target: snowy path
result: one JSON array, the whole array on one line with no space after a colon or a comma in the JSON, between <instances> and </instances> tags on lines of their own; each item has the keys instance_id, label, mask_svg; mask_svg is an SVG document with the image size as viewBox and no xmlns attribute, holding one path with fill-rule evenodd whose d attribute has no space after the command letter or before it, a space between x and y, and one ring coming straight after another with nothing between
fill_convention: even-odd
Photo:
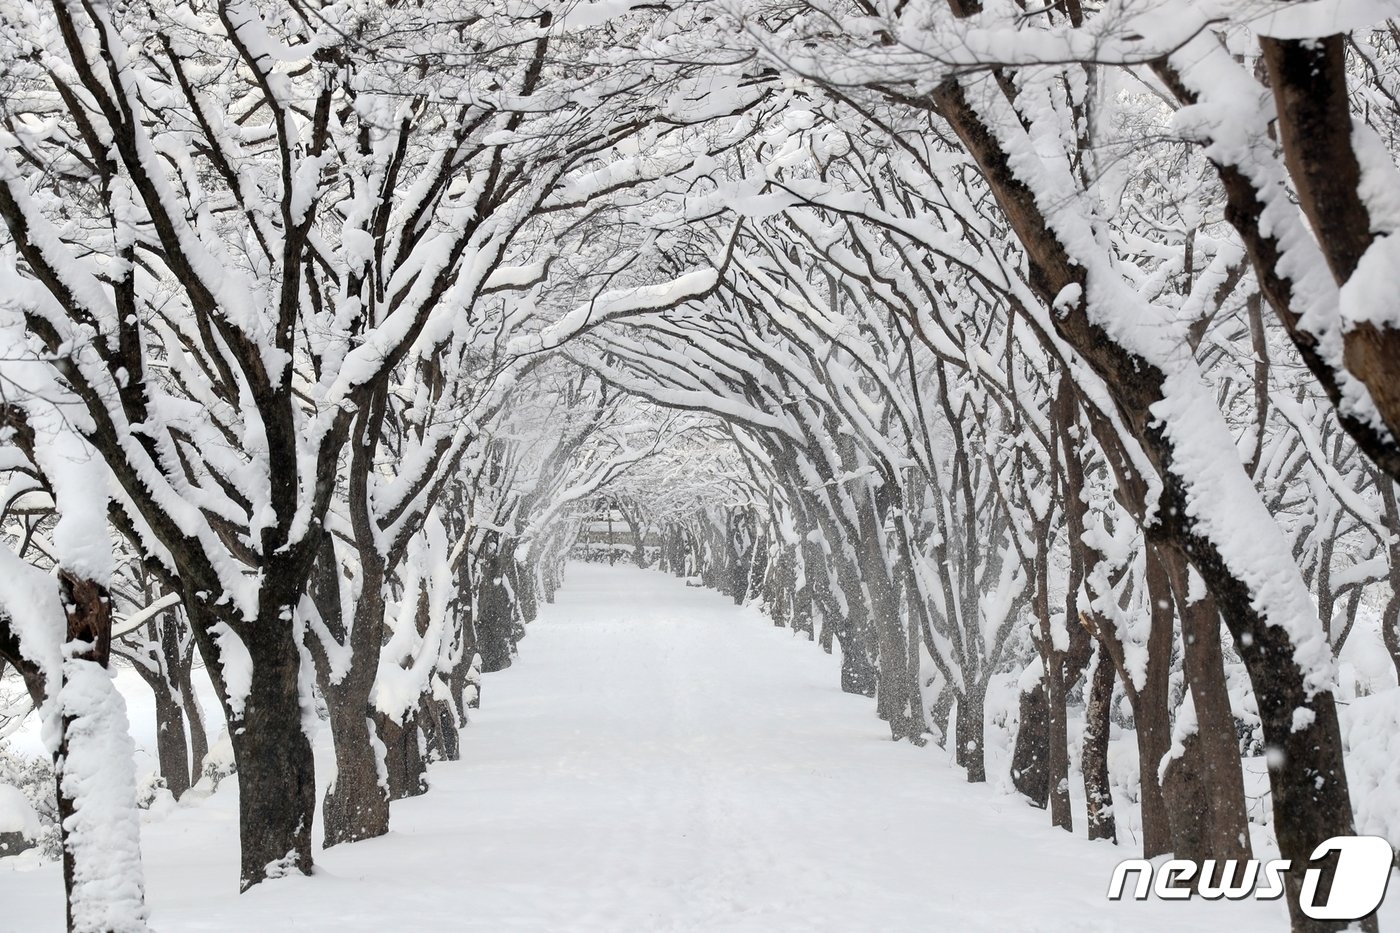
<instances>
[{"instance_id":1,"label":"snowy path","mask_svg":"<svg viewBox=\"0 0 1400 933\"><path fill-rule=\"evenodd\" d=\"M1019 800L966 784L941 751L890 744L869 700L840 694L832 658L717 595L658 573L576 566L558 600L531 628L515 668L486 678L484 707L465 734L463 762L434 766L430 794L394 805L391 836L321 853L317 878L274 882L236 898L236 844L233 794L225 793L143 827L154 926L161 931L373 930L588 931L948 931L1281 931L1287 928L1282 904L1108 903L1103 895L1113 866L1127 851L1066 836ZM61 887L56 870L0 871L0 931L61 930Z\"/></svg>"}]
</instances>

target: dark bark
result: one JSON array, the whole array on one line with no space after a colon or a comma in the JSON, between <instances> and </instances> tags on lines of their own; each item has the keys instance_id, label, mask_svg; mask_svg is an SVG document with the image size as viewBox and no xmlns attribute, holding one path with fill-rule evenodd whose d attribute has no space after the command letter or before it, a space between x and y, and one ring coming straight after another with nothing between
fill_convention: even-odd
<instances>
[{"instance_id":1,"label":"dark bark","mask_svg":"<svg viewBox=\"0 0 1400 933\"><path fill-rule=\"evenodd\" d=\"M769 564L768 571L761 581L761 599L776 627L790 627L797 632L797 622L794 616L796 597L796 553L794 547L779 545L776 557Z\"/></svg>"},{"instance_id":2,"label":"dark bark","mask_svg":"<svg viewBox=\"0 0 1400 933\"><path fill-rule=\"evenodd\" d=\"M435 761L451 761L460 759L459 738L456 721L450 704L431 696L424 696L420 701L418 712L418 720L422 728L428 760Z\"/></svg>"},{"instance_id":3,"label":"dark bark","mask_svg":"<svg viewBox=\"0 0 1400 933\"><path fill-rule=\"evenodd\" d=\"M240 878L243 891L269 876L270 866L279 865L277 871L296 870L309 875L313 863L311 837L316 790L312 749L302 725L302 707L299 693L301 657L289 624L280 612L243 629L253 668L251 687L240 715L230 715L230 733L238 770L242 851Z\"/></svg>"},{"instance_id":4,"label":"dark bark","mask_svg":"<svg viewBox=\"0 0 1400 933\"><path fill-rule=\"evenodd\" d=\"M162 655L161 669L158 676L159 684L155 685L158 757L162 777L166 780L167 787L176 800L180 799L198 777L200 772L191 768L181 681L190 679L183 669L187 661L181 652L181 633L180 617L174 610L163 614L160 620L159 649Z\"/></svg>"},{"instance_id":5,"label":"dark bark","mask_svg":"<svg viewBox=\"0 0 1400 933\"><path fill-rule=\"evenodd\" d=\"M957 745L955 757L958 764L964 768L968 783L981 783L986 781L985 760L985 685L972 684L966 692L958 695L956 709L956 737Z\"/></svg>"},{"instance_id":6,"label":"dark bark","mask_svg":"<svg viewBox=\"0 0 1400 933\"><path fill-rule=\"evenodd\" d=\"M1108 745L1112 697L1116 678L1116 668L1101 647L1092 660L1086 691L1085 724L1082 748L1081 763L1086 799L1086 812L1089 838L1116 841L1116 824L1108 765Z\"/></svg>"},{"instance_id":7,"label":"dark bark","mask_svg":"<svg viewBox=\"0 0 1400 933\"><path fill-rule=\"evenodd\" d=\"M538 604L535 574L532 567L511 559L509 571L517 618L520 623L528 624L538 618Z\"/></svg>"},{"instance_id":8,"label":"dark bark","mask_svg":"<svg viewBox=\"0 0 1400 933\"><path fill-rule=\"evenodd\" d=\"M155 696L155 709L158 762L160 774L173 797L178 800L189 789L191 782L190 762L183 707L176 696L158 691Z\"/></svg>"},{"instance_id":9,"label":"dark bark","mask_svg":"<svg viewBox=\"0 0 1400 933\"><path fill-rule=\"evenodd\" d=\"M896 587L889 577L890 563L881 542L880 530L872 503L871 508L862 509L861 571L869 603L869 611L878 649L877 713L888 724L894 740L908 739L917 740L923 731L921 715L916 718L917 702L911 704L910 671L913 661L908 654L908 639L899 610ZM976 744L980 752L981 732L978 728Z\"/></svg>"},{"instance_id":10,"label":"dark bark","mask_svg":"<svg viewBox=\"0 0 1400 933\"><path fill-rule=\"evenodd\" d=\"M501 541L500 536L492 530L482 549L482 555L476 569L476 610L474 614L483 672L493 672L510 667L515 639L513 632L515 624L514 605L507 587L507 571L510 558L509 545Z\"/></svg>"},{"instance_id":11,"label":"dark bark","mask_svg":"<svg viewBox=\"0 0 1400 933\"><path fill-rule=\"evenodd\" d=\"M1278 108L1278 118L1273 127L1284 147L1285 161L1301 205L1336 282L1345 284L1372 237L1369 215L1355 186L1360 174L1351 136L1351 115L1347 97L1343 37L1336 35L1315 40L1260 40ZM1261 291L1334 408L1340 425L1372 461L1393 479L1400 479L1400 377L1400 332L1363 322L1343 332L1342 366L1366 386L1386 427L1380 428L1344 401L1345 374L1322 352L1317 334L1305 325L1301 311L1293 306L1293 285L1281 262L1284 250L1277 231L1261 223L1267 192L1257 188L1249 175L1235 164L1211 156L1226 196L1225 217L1241 236ZM1199 99L1168 58L1153 63L1153 69L1181 104L1192 105Z\"/></svg>"},{"instance_id":12,"label":"dark bark","mask_svg":"<svg viewBox=\"0 0 1400 933\"><path fill-rule=\"evenodd\" d=\"M207 733L199 700L192 683L193 655L195 648L192 640L182 658L177 677L180 700L184 710L184 718L188 729L191 758L191 770L192 780L197 783L202 775L209 748Z\"/></svg>"},{"instance_id":13,"label":"dark bark","mask_svg":"<svg viewBox=\"0 0 1400 933\"><path fill-rule=\"evenodd\" d=\"M384 588L387 569L368 519L363 455L358 449L352 461L351 500L352 522L361 545L357 546L360 567L359 596L354 603L348 631L343 609L342 588L346 584L333 541L324 538L309 591L328 636L350 649L349 665L343 670L333 673L331 661L318 636L308 630L306 643L315 664L317 681L328 707L337 773L327 788L322 805L324 848L387 834L390 823L389 796L380 776L380 755L374 744L371 695L378 668L383 638Z\"/></svg>"},{"instance_id":14,"label":"dark bark","mask_svg":"<svg viewBox=\"0 0 1400 933\"><path fill-rule=\"evenodd\" d=\"M261 881L293 871L309 874L313 865L311 835L315 805L315 775L311 745L302 727L302 709L299 691L301 655L289 621L293 606L290 595L264 592L262 612L250 623L230 613L227 607L207 604L207 594L184 593L184 601L202 658L224 706L238 774L240 833L240 890L246 890ZM216 630L240 639L251 661L250 688L240 707L235 705L223 677L223 656Z\"/></svg>"},{"instance_id":15,"label":"dark bark","mask_svg":"<svg viewBox=\"0 0 1400 933\"><path fill-rule=\"evenodd\" d=\"M1143 834L1142 841L1144 857L1150 858L1172 851L1171 822L1158 775L1158 765L1170 746L1170 711L1168 707L1174 616L1169 599L1153 599L1152 592L1168 585L1164 570L1149 548L1146 557L1150 623L1143 681L1140 689L1126 665L1123 646L1115 630L1102 617L1090 612L1081 612L1081 622L1098 643L1100 651L1107 654L1116 669L1133 712L1135 738L1139 760L1139 794Z\"/></svg>"},{"instance_id":16,"label":"dark bark","mask_svg":"<svg viewBox=\"0 0 1400 933\"><path fill-rule=\"evenodd\" d=\"M185 712L179 684L181 667L180 634L175 612L169 611L146 625L146 646L143 654L133 659L133 669L153 692L158 771L173 797L178 800L191 786L191 770L185 722ZM148 591L141 594L150 599L154 594Z\"/></svg>"},{"instance_id":17,"label":"dark bark","mask_svg":"<svg viewBox=\"0 0 1400 933\"><path fill-rule=\"evenodd\" d=\"M1069 789L1069 767L1067 711L1067 687L1062 670L1047 674L1046 685L1047 732L1049 740L1047 768L1049 787L1049 805L1052 825L1068 831L1073 831L1073 819Z\"/></svg>"},{"instance_id":18,"label":"dark bark","mask_svg":"<svg viewBox=\"0 0 1400 933\"><path fill-rule=\"evenodd\" d=\"M1045 809L1049 803L1049 716L1043 674L1032 687L1021 691L1019 698L1019 722L1011 765L1012 784L1038 808Z\"/></svg>"},{"instance_id":19,"label":"dark bark","mask_svg":"<svg viewBox=\"0 0 1400 933\"><path fill-rule=\"evenodd\" d=\"M368 704L351 702L327 695L335 748L336 775L326 792L322 809L325 847L379 836L388 832L390 819L388 790L381 781L379 756L372 743L374 724Z\"/></svg>"},{"instance_id":20,"label":"dark bark","mask_svg":"<svg viewBox=\"0 0 1400 933\"><path fill-rule=\"evenodd\" d=\"M389 798L395 800L421 795L428 790L425 761L416 714L412 713L405 714L402 723L382 713L376 713L375 724L378 735L385 748Z\"/></svg>"},{"instance_id":21,"label":"dark bark","mask_svg":"<svg viewBox=\"0 0 1400 933\"><path fill-rule=\"evenodd\" d=\"M1184 791L1170 796L1175 851L1179 858L1227 860L1252 858L1240 755L1225 677L1219 617L1212 599L1207 595L1194 602L1189 601L1187 565L1178 553L1164 550L1177 601L1183 640L1183 667L1193 703L1198 728L1184 755Z\"/></svg>"},{"instance_id":22,"label":"dark bark","mask_svg":"<svg viewBox=\"0 0 1400 933\"><path fill-rule=\"evenodd\" d=\"M1169 684L1173 638L1174 614L1167 568L1155 549L1149 547L1146 556L1146 584L1151 618L1144 685L1136 692L1137 702L1132 704L1139 759L1141 807L1145 858L1172 851L1170 812L1161 788L1159 766L1170 747L1171 731L1169 700Z\"/></svg>"},{"instance_id":23,"label":"dark bark","mask_svg":"<svg viewBox=\"0 0 1400 933\"><path fill-rule=\"evenodd\" d=\"M1049 522L1040 522L1037 532L1037 552L1034 579L1033 605L1038 629L1035 639L1044 669L1042 681L1045 697L1047 753L1046 763L1048 799L1052 825L1070 831L1074 828L1069 789L1068 718L1068 689L1065 653L1055 647L1049 599Z\"/></svg>"},{"instance_id":24,"label":"dark bark","mask_svg":"<svg viewBox=\"0 0 1400 933\"><path fill-rule=\"evenodd\" d=\"M645 569L648 565L645 545L646 529L641 520L641 516L632 509L618 509L627 525L633 542L634 561L637 567Z\"/></svg>"}]
</instances>

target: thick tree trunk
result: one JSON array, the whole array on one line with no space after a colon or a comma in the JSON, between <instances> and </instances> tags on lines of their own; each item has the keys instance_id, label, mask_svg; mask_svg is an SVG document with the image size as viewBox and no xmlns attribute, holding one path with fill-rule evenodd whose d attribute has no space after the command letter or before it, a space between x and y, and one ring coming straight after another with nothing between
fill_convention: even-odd
<instances>
[{"instance_id":1,"label":"thick tree trunk","mask_svg":"<svg viewBox=\"0 0 1400 933\"><path fill-rule=\"evenodd\" d=\"M1066 653L1056 648L1049 599L1049 555L1048 524L1040 522L1037 534L1037 550L1033 602L1037 625L1036 642L1043 666L1043 685L1045 696L1047 755L1046 763L1048 800L1052 825L1070 831L1074 828L1069 788L1068 723L1067 700Z\"/></svg>"},{"instance_id":2,"label":"thick tree trunk","mask_svg":"<svg viewBox=\"0 0 1400 933\"><path fill-rule=\"evenodd\" d=\"M956 748L955 757L958 764L965 768L968 783L981 783L986 781L985 758L985 684L975 683L970 685L965 693L958 695L956 710Z\"/></svg>"},{"instance_id":3,"label":"thick tree trunk","mask_svg":"<svg viewBox=\"0 0 1400 933\"><path fill-rule=\"evenodd\" d=\"M475 629L469 613L459 621L461 643L456 661L448 675L449 687L459 726L464 727L468 720L467 710L479 707L480 698L480 668Z\"/></svg>"},{"instance_id":4,"label":"thick tree trunk","mask_svg":"<svg viewBox=\"0 0 1400 933\"><path fill-rule=\"evenodd\" d=\"M527 624L534 621L538 616L538 602L535 582L536 578L532 568L516 561L512 558L510 562L510 572L511 588L514 594L516 607L520 621Z\"/></svg>"},{"instance_id":5,"label":"thick tree trunk","mask_svg":"<svg viewBox=\"0 0 1400 933\"><path fill-rule=\"evenodd\" d=\"M199 770L191 771L181 682L188 679L185 659L180 655L181 629L177 613L172 610L161 615L158 648L161 653L162 663L151 684L156 699L157 748L160 771L173 797L178 801L199 776Z\"/></svg>"},{"instance_id":6,"label":"thick tree trunk","mask_svg":"<svg viewBox=\"0 0 1400 933\"><path fill-rule=\"evenodd\" d=\"M557 585L552 568L545 567L541 575L540 580L541 590L541 594L546 604L553 604L555 600L556 590Z\"/></svg>"},{"instance_id":7,"label":"thick tree trunk","mask_svg":"<svg viewBox=\"0 0 1400 933\"><path fill-rule=\"evenodd\" d=\"M336 775L326 792L323 804L324 847L376 837L388 833L390 822L389 795L380 775L381 761L374 743L374 723L368 702L361 698L356 699L327 694L335 749Z\"/></svg>"},{"instance_id":8,"label":"thick tree trunk","mask_svg":"<svg viewBox=\"0 0 1400 933\"><path fill-rule=\"evenodd\" d=\"M157 690L155 697L155 712L158 760L160 773L173 797L178 801L191 786L191 775L184 712L177 696Z\"/></svg>"},{"instance_id":9,"label":"thick tree trunk","mask_svg":"<svg viewBox=\"0 0 1400 933\"><path fill-rule=\"evenodd\" d=\"M477 567L476 625L483 672L501 671L511 665L514 642L512 629L515 623L513 605L506 583L506 563L509 557L500 541L496 538L483 548L483 556Z\"/></svg>"},{"instance_id":10,"label":"thick tree trunk","mask_svg":"<svg viewBox=\"0 0 1400 933\"><path fill-rule=\"evenodd\" d=\"M913 662L908 653L908 640L899 611L896 587L889 577L889 562L881 543L872 507L863 517L863 540L861 544L862 572L878 649L878 666L877 709L879 716L888 723L894 741L904 739L917 740L922 734L922 717L915 718L916 704L911 704L910 687L910 669ZM980 729L977 734L977 746L980 751Z\"/></svg>"},{"instance_id":11,"label":"thick tree trunk","mask_svg":"<svg viewBox=\"0 0 1400 933\"><path fill-rule=\"evenodd\" d=\"M1149 858L1172 851L1172 840L1170 816L1160 782L1159 767L1171 744L1169 687L1174 620L1168 570L1154 548L1149 547L1146 554L1146 580L1151 618L1144 684L1132 701L1139 760L1140 788L1144 857Z\"/></svg>"},{"instance_id":12,"label":"thick tree trunk","mask_svg":"<svg viewBox=\"0 0 1400 933\"><path fill-rule=\"evenodd\" d=\"M757 537L748 549L746 556L746 577L744 602L761 597L765 580L769 571L769 553L768 538L766 534Z\"/></svg>"},{"instance_id":13,"label":"thick tree trunk","mask_svg":"<svg viewBox=\"0 0 1400 933\"><path fill-rule=\"evenodd\" d=\"M458 729L451 705L434 697L425 695L419 702L418 719L422 727L429 760L440 761L454 761L460 759L460 749Z\"/></svg>"},{"instance_id":14,"label":"thick tree trunk","mask_svg":"<svg viewBox=\"0 0 1400 933\"><path fill-rule=\"evenodd\" d=\"M1183 668L1191 693L1197 726L1193 742L1188 745L1187 769L1195 772L1198 786L1178 795L1172 803L1174 849L1178 857L1223 860L1252 858L1240 755L1225 676L1219 617L1213 600L1208 596L1189 602L1189 578L1186 560L1174 551L1164 551L1178 601L1183 637Z\"/></svg>"},{"instance_id":15,"label":"thick tree trunk","mask_svg":"<svg viewBox=\"0 0 1400 933\"><path fill-rule=\"evenodd\" d=\"M790 551L792 579L791 612L791 626L795 632L806 634L809 641L815 639L812 568L806 566L803 554L795 548ZM797 585L799 566L801 570L802 586Z\"/></svg>"},{"instance_id":16,"label":"thick tree trunk","mask_svg":"<svg viewBox=\"0 0 1400 933\"><path fill-rule=\"evenodd\" d=\"M309 875L313 866L311 835L315 806L315 772L310 742L302 727L300 652L291 623L294 599L286 592L286 576L269 575L283 592L263 590L260 616L248 622L209 600L208 592L185 592L182 596L201 655L223 705L235 759L239 784L240 890L245 891L261 881L296 871ZM231 695L224 665L227 660L240 675L238 654L226 659L224 643L234 637L243 645L250 668L248 692L243 696Z\"/></svg>"},{"instance_id":17,"label":"thick tree trunk","mask_svg":"<svg viewBox=\"0 0 1400 933\"><path fill-rule=\"evenodd\" d=\"M252 664L251 685L241 711L229 711L230 735L238 768L241 854L240 888L244 890L261 881L294 871L309 874L313 864L311 837L315 806L315 778L312 748L302 725L300 654L290 623L281 611L267 612L252 625L240 627Z\"/></svg>"},{"instance_id":18,"label":"thick tree trunk","mask_svg":"<svg viewBox=\"0 0 1400 933\"><path fill-rule=\"evenodd\" d=\"M953 707L955 695L951 686L945 682L940 688L930 708L930 716L938 731L936 739L938 746L946 749L949 737L954 728L949 720Z\"/></svg>"},{"instance_id":19,"label":"thick tree trunk","mask_svg":"<svg viewBox=\"0 0 1400 933\"><path fill-rule=\"evenodd\" d=\"M865 651L862 640L857 637L854 631L855 625L850 619L837 620L838 625L834 627L834 634L841 647L841 689L847 693L871 697L876 697L878 679L876 670Z\"/></svg>"},{"instance_id":20,"label":"thick tree trunk","mask_svg":"<svg viewBox=\"0 0 1400 933\"><path fill-rule=\"evenodd\" d=\"M634 560L637 567L644 569L648 566L645 545L646 529L641 522L640 517L629 510L619 509L628 527L633 544Z\"/></svg>"},{"instance_id":21,"label":"thick tree trunk","mask_svg":"<svg viewBox=\"0 0 1400 933\"><path fill-rule=\"evenodd\" d=\"M322 804L324 847L376 837L389 832L390 819L388 792L380 773L382 765L373 730L371 696L378 669L383 638L384 588L387 568L364 513L357 513L358 560L360 567L359 594L353 605L350 628L345 627L342 570L331 538L324 539L314 572L310 592L329 636L349 649L349 665L336 672L319 637L307 630L308 648L315 663L317 680L328 707L337 774L328 786ZM365 500L358 486L353 490L352 504L358 505Z\"/></svg>"},{"instance_id":22,"label":"thick tree trunk","mask_svg":"<svg viewBox=\"0 0 1400 933\"><path fill-rule=\"evenodd\" d=\"M1089 838L1116 841L1116 825L1108 766L1108 745L1112 697L1116 676L1116 669L1101 646L1092 660L1086 691L1085 726L1082 749L1081 762L1086 799L1086 812Z\"/></svg>"},{"instance_id":23,"label":"thick tree trunk","mask_svg":"<svg viewBox=\"0 0 1400 933\"><path fill-rule=\"evenodd\" d=\"M380 775L380 754L375 745L374 727L368 691L355 684L343 684L328 689L323 685L329 711L337 773L327 788L322 806L324 847L376 837L388 833L390 822L389 797Z\"/></svg>"},{"instance_id":24,"label":"thick tree trunk","mask_svg":"<svg viewBox=\"0 0 1400 933\"><path fill-rule=\"evenodd\" d=\"M791 549L783 548L762 582L763 602L767 607L775 627L791 627L796 630L793 614L793 603L795 584L795 576Z\"/></svg>"},{"instance_id":25,"label":"thick tree trunk","mask_svg":"<svg viewBox=\"0 0 1400 933\"><path fill-rule=\"evenodd\" d=\"M191 787L191 771L189 759L189 747L186 736L184 710L177 681L178 673L168 666L169 657L178 653L178 648L168 649L166 639L178 637L167 631L157 637L155 623L148 627L148 637L154 641L150 654L133 664L133 668L151 690L153 696L158 773L174 798L178 800Z\"/></svg>"},{"instance_id":26,"label":"thick tree trunk","mask_svg":"<svg viewBox=\"0 0 1400 933\"><path fill-rule=\"evenodd\" d=\"M1073 819L1069 787L1068 729L1067 716L1067 687L1061 665L1056 662L1046 674L1046 698L1048 749L1047 773L1050 811L1052 825L1073 832ZM1052 652L1052 657L1058 657L1059 652Z\"/></svg>"},{"instance_id":27,"label":"thick tree trunk","mask_svg":"<svg viewBox=\"0 0 1400 933\"><path fill-rule=\"evenodd\" d=\"M830 617L823 617L823 639L828 651L833 635L841 650L841 687L844 692L872 697L876 697L878 677L869 649L867 635L869 609L858 569L842 556L832 555L837 581L845 596L846 612L836 610L836 598L832 597L833 612Z\"/></svg>"},{"instance_id":28,"label":"thick tree trunk","mask_svg":"<svg viewBox=\"0 0 1400 933\"><path fill-rule=\"evenodd\" d=\"M1049 803L1049 718L1042 664L1041 677L1019 693L1019 723L1011 765L1012 784L1038 808L1045 809Z\"/></svg>"},{"instance_id":29,"label":"thick tree trunk","mask_svg":"<svg viewBox=\"0 0 1400 933\"><path fill-rule=\"evenodd\" d=\"M809 596L807 603L809 614L809 631L827 654L831 653L834 631L830 623L835 614L835 601L832 593L827 561L819 545L810 540L806 533L813 529L805 529L802 544L802 557L807 585L804 590ZM816 633L820 621L820 634Z\"/></svg>"},{"instance_id":30,"label":"thick tree trunk","mask_svg":"<svg viewBox=\"0 0 1400 933\"><path fill-rule=\"evenodd\" d=\"M401 723L382 713L376 713L375 722L378 735L386 750L386 767L390 800L396 800L421 795L428 790L425 761L420 740L420 733L415 714L406 714Z\"/></svg>"}]
</instances>

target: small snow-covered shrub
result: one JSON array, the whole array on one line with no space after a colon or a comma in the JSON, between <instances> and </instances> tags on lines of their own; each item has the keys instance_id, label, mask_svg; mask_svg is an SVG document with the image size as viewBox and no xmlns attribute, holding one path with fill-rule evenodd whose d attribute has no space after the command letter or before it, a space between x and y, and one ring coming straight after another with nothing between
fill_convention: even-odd
<instances>
[{"instance_id":1,"label":"small snow-covered shrub","mask_svg":"<svg viewBox=\"0 0 1400 933\"><path fill-rule=\"evenodd\" d=\"M32 847L41 830L39 818L32 805L19 789L10 784L0 783L0 857L17 854Z\"/></svg>"},{"instance_id":2,"label":"small snow-covered shrub","mask_svg":"<svg viewBox=\"0 0 1400 933\"><path fill-rule=\"evenodd\" d=\"M31 841L41 857L48 860L61 859L62 849L58 820L55 779L51 761L44 757L19 755L0 744L0 786L8 786L21 795L37 820L37 826ZM0 810L5 809L4 802L0 800ZM16 854L12 852L0 852L0 855ZM0 824L4 823L1 813Z\"/></svg>"},{"instance_id":3,"label":"small snow-covered shrub","mask_svg":"<svg viewBox=\"0 0 1400 933\"><path fill-rule=\"evenodd\" d=\"M237 771L232 744L226 728L221 733L217 741L212 744L205 758L199 784L207 784L207 790L211 793L216 790L222 781Z\"/></svg>"},{"instance_id":4,"label":"small snow-covered shrub","mask_svg":"<svg viewBox=\"0 0 1400 933\"><path fill-rule=\"evenodd\" d=\"M144 810L163 810L169 805L174 805L174 798L168 788L168 783L164 777L156 773L150 773L138 784L136 803L138 808Z\"/></svg>"}]
</instances>

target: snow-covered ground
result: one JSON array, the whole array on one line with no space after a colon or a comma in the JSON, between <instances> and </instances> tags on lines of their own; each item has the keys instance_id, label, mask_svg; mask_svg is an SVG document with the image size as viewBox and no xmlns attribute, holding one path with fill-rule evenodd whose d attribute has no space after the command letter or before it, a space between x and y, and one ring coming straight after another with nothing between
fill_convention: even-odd
<instances>
[{"instance_id":1,"label":"snow-covered ground","mask_svg":"<svg viewBox=\"0 0 1400 933\"><path fill-rule=\"evenodd\" d=\"M659 573L575 564L557 602L531 626L516 667L485 679L483 707L465 734L462 762L433 765L429 795L395 804L390 836L320 853L317 875L270 882L237 896L236 792L231 781L212 797L147 818L142 839L154 925L159 931L640 931L1060 931L1282 931L1288 927L1283 903L1110 903L1104 895L1115 863L1138 853L1050 829L1045 814L988 786L969 786L941 750L891 744L869 700L839 693L834 659L748 609ZM0 932L61 930L63 906L58 866L34 867L23 858L0 861ZM1382 928L1400 924L1400 897L1382 908Z\"/></svg>"}]
</instances>

